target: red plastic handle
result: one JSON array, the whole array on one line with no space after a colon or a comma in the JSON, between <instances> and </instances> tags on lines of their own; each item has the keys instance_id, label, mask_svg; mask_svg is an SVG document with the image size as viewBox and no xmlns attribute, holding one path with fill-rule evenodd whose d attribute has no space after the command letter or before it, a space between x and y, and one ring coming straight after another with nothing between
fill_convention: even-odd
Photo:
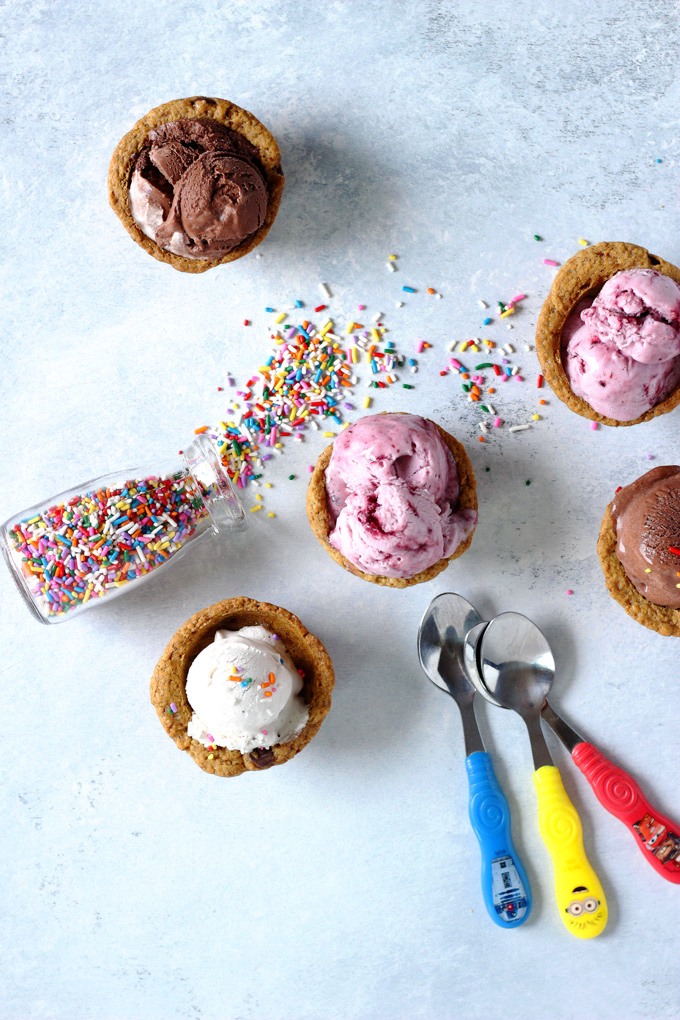
<instances>
[{"instance_id":1,"label":"red plastic handle","mask_svg":"<svg viewBox=\"0 0 680 1020\"><path fill-rule=\"evenodd\" d=\"M634 780L625 772L616 766L588 742L577 744L572 753L573 759L589 782L601 804L630 829L648 862L667 880L674 883L680 883L680 827L653 809Z\"/></svg>"}]
</instances>

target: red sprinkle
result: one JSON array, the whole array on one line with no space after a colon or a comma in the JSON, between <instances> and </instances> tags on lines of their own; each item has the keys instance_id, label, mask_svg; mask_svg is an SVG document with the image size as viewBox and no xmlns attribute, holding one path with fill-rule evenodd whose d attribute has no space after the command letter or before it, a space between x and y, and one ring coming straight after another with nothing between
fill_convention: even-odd
<instances>
[{"instance_id":1,"label":"red sprinkle","mask_svg":"<svg viewBox=\"0 0 680 1020\"><path fill-rule=\"evenodd\" d=\"M669 551L677 555L680 555L680 549L677 548L672 546L669 546Z\"/></svg>"},{"instance_id":2,"label":"red sprinkle","mask_svg":"<svg viewBox=\"0 0 680 1020\"><path fill-rule=\"evenodd\" d=\"M498 376L502 375L502 371L500 367L498 365L494 364L494 371L497 376Z\"/></svg>"},{"instance_id":3,"label":"red sprinkle","mask_svg":"<svg viewBox=\"0 0 680 1020\"><path fill-rule=\"evenodd\" d=\"M314 311L317 312L319 312L326 309L327 306L323 304L322 305L315 307Z\"/></svg>"},{"instance_id":4,"label":"red sprinkle","mask_svg":"<svg viewBox=\"0 0 680 1020\"><path fill-rule=\"evenodd\" d=\"M542 388L543 382L543 376L539 374L537 381L537 388Z\"/></svg>"},{"instance_id":5,"label":"red sprinkle","mask_svg":"<svg viewBox=\"0 0 680 1020\"><path fill-rule=\"evenodd\" d=\"M250 324L249 321L250 320L244 319L244 323L243 321L244 326L248 326Z\"/></svg>"},{"instance_id":6,"label":"red sprinkle","mask_svg":"<svg viewBox=\"0 0 680 1020\"><path fill-rule=\"evenodd\" d=\"M622 490L622 486L618 486L616 490L614 491L617 493Z\"/></svg>"}]
</instances>

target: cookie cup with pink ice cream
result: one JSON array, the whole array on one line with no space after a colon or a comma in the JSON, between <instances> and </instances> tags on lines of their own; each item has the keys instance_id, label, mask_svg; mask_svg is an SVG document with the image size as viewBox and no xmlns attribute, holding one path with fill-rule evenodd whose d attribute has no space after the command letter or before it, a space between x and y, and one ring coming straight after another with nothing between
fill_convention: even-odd
<instances>
[{"instance_id":1,"label":"cookie cup with pink ice cream","mask_svg":"<svg viewBox=\"0 0 680 1020\"><path fill-rule=\"evenodd\" d=\"M477 522L476 480L464 446L433 421L411 414L394 412L365 416L343 431L319 456L307 492L307 513L312 530L328 554L347 571L371 583L402 588L432 579L469 548Z\"/></svg>"},{"instance_id":2,"label":"cookie cup with pink ice cream","mask_svg":"<svg viewBox=\"0 0 680 1020\"><path fill-rule=\"evenodd\" d=\"M537 323L536 347L543 375L554 392L569 408L584 417L611 426L634 425L670 411L680 402L680 269L639 246L621 242L602 242L578 252L558 271Z\"/></svg>"}]
</instances>

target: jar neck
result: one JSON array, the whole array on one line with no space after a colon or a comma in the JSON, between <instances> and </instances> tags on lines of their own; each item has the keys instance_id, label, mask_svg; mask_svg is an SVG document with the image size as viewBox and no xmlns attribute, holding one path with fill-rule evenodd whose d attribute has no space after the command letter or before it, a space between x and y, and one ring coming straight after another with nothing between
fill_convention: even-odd
<instances>
[{"instance_id":1,"label":"jar neck","mask_svg":"<svg viewBox=\"0 0 680 1020\"><path fill-rule=\"evenodd\" d=\"M192 503L197 511L204 509L208 517L200 530L204 530L208 521L213 530L219 533L242 531L247 528L245 513L216 449L209 437L200 434L184 452L183 456L190 476L197 490L192 496Z\"/></svg>"}]
</instances>

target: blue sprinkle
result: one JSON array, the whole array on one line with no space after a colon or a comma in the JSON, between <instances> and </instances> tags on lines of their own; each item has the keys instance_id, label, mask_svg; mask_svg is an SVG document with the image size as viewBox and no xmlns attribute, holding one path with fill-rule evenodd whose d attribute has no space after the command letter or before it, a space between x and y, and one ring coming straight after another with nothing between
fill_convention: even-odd
<instances>
[{"instance_id":1,"label":"blue sprinkle","mask_svg":"<svg viewBox=\"0 0 680 1020\"><path fill-rule=\"evenodd\" d=\"M415 366L416 364L416 360L412 358L410 360L409 358L409 363L411 366Z\"/></svg>"},{"instance_id":2,"label":"blue sprinkle","mask_svg":"<svg viewBox=\"0 0 680 1020\"><path fill-rule=\"evenodd\" d=\"M657 158L656 161L657 164L659 164L663 161L659 158Z\"/></svg>"},{"instance_id":3,"label":"blue sprinkle","mask_svg":"<svg viewBox=\"0 0 680 1020\"><path fill-rule=\"evenodd\" d=\"M309 339L309 335L307 331L306 332L302 326L298 326L297 328L300 333L307 339Z\"/></svg>"},{"instance_id":4,"label":"blue sprinkle","mask_svg":"<svg viewBox=\"0 0 680 1020\"><path fill-rule=\"evenodd\" d=\"M415 288L408 286L402 286L402 291L404 291L410 293L415 293Z\"/></svg>"},{"instance_id":5,"label":"blue sprinkle","mask_svg":"<svg viewBox=\"0 0 680 1020\"><path fill-rule=\"evenodd\" d=\"M372 372L375 374L379 373L378 372L378 367L374 359L371 362Z\"/></svg>"},{"instance_id":6,"label":"blue sprinkle","mask_svg":"<svg viewBox=\"0 0 680 1020\"><path fill-rule=\"evenodd\" d=\"M280 659L280 663L283 664L284 664L284 661L281 657Z\"/></svg>"},{"instance_id":7,"label":"blue sprinkle","mask_svg":"<svg viewBox=\"0 0 680 1020\"><path fill-rule=\"evenodd\" d=\"M303 307L303 304L301 300L296 300L295 303L295 307L299 308Z\"/></svg>"},{"instance_id":8,"label":"blue sprinkle","mask_svg":"<svg viewBox=\"0 0 680 1020\"><path fill-rule=\"evenodd\" d=\"M492 319L488 317L487 318L483 320L483 325L489 325L492 321Z\"/></svg>"},{"instance_id":9,"label":"blue sprinkle","mask_svg":"<svg viewBox=\"0 0 680 1020\"><path fill-rule=\"evenodd\" d=\"M265 307L265 312L268 313L272 313L276 310L270 307Z\"/></svg>"}]
</instances>

